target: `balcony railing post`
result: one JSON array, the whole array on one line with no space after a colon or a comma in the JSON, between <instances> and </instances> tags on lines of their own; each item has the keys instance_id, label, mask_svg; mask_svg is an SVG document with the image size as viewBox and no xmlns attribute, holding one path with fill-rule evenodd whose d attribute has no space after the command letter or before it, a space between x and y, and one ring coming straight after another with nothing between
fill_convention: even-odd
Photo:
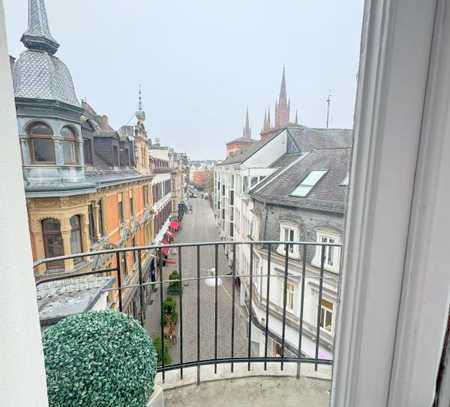
<instances>
[{"instance_id":1,"label":"balcony railing post","mask_svg":"<svg viewBox=\"0 0 450 407\"><path fill-rule=\"evenodd\" d=\"M201 261L200 254L200 246L198 245L196 246L197 252L197 307L197 385L201 384L200 383L200 354L201 356L200 347L200 338L201 340L200 331L200 314L201 316L200 309L200 259Z\"/></svg>"},{"instance_id":2,"label":"balcony railing post","mask_svg":"<svg viewBox=\"0 0 450 407\"><path fill-rule=\"evenodd\" d=\"M248 360L249 358L248 365L248 371L250 371L251 365L250 361L251 357L251 348L252 326L252 305L253 297L252 299L253 289L253 260L254 262L253 255L254 257L253 248L253 243L250 243L250 274L249 281L250 279L249 292L249 309L248 332Z\"/></svg>"},{"instance_id":3,"label":"balcony railing post","mask_svg":"<svg viewBox=\"0 0 450 407\"><path fill-rule=\"evenodd\" d=\"M180 378L183 379L183 323L183 292L184 288L183 285L182 262L182 247L178 247L178 261L179 265L180 291L180 328L179 326L180 332L180 362L181 366L180 371Z\"/></svg>"},{"instance_id":4,"label":"balcony railing post","mask_svg":"<svg viewBox=\"0 0 450 407\"><path fill-rule=\"evenodd\" d=\"M288 270L289 254L290 247L287 243L285 246L285 266L284 273L283 296L283 300L282 323L282 329L281 364L281 370L285 369L284 368L285 346L286 323L287 295L288 274Z\"/></svg>"},{"instance_id":5,"label":"balcony railing post","mask_svg":"<svg viewBox=\"0 0 450 407\"><path fill-rule=\"evenodd\" d=\"M142 326L144 326L144 295L143 278L142 267L141 250L137 250L138 256L138 263L139 283L139 289L140 309L140 321Z\"/></svg>"},{"instance_id":6,"label":"balcony railing post","mask_svg":"<svg viewBox=\"0 0 450 407\"><path fill-rule=\"evenodd\" d=\"M270 294L270 290L271 268L271 245L269 242L267 250L268 261L267 264L266 293L266 297L265 330L265 350L264 355L265 359L264 364L264 370L267 370L268 345L269 320L269 312Z\"/></svg>"},{"instance_id":7,"label":"balcony railing post","mask_svg":"<svg viewBox=\"0 0 450 407\"><path fill-rule=\"evenodd\" d=\"M215 292L214 321L214 356L216 361L217 361L218 355L218 266L219 268L218 261L218 245L216 244L214 245L215 249ZM217 372L217 363L215 363L214 368L215 375Z\"/></svg>"},{"instance_id":8,"label":"balcony railing post","mask_svg":"<svg viewBox=\"0 0 450 407\"><path fill-rule=\"evenodd\" d=\"M233 243L232 247L233 247L232 273L232 312L231 319L232 317L231 324L231 360L232 358L231 367L231 372L234 372L234 365L233 361L234 355L234 347L235 325L235 294L236 266L236 243Z\"/></svg>"},{"instance_id":9,"label":"balcony railing post","mask_svg":"<svg viewBox=\"0 0 450 407\"><path fill-rule=\"evenodd\" d=\"M163 268L162 252L161 248L157 248L157 264L159 277L160 281L159 280L160 298L160 323L161 345L161 354L162 374L163 384L165 381L165 364L164 357L165 351L164 320L164 296L163 273L162 266Z\"/></svg>"},{"instance_id":10,"label":"balcony railing post","mask_svg":"<svg viewBox=\"0 0 450 407\"><path fill-rule=\"evenodd\" d=\"M119 303L119 312L123 312L122 296L122 292L121 273L121 266L120 251L116 252L117 280L118 289Z\"/></svg>"},{"instance_id":11,"label":"balcony railing post","mask_svg":"<svg viewBox=\"0 0 450 407\"><path fill-rule=\"evenodd\" d=\"M303 244L302 264L301 287L300 311L299 335L298 348L298 358L300 359L302 356L302 350L301 352L302 347L303 327L304 305L305 284L306 268L307 245ZM299 361L297 365L297 379L300 378L301 361Z\"/></svg>"},{"instance_id":12,"label":"balcony railing post","mask_svg":"<svg viewBox=\"0 0 450 407\"><path fill-rule=\"evenodd\" d=\"M325 257L325 246L321 245L321 265L320 269L319 288L318 304L317 311L317 328L316 332L315 365L315 371L317 371L318 367L319 348L320 336L320 331L321 311L321 307L323 288L324 269Z\"/></svg>"}]
</instances>

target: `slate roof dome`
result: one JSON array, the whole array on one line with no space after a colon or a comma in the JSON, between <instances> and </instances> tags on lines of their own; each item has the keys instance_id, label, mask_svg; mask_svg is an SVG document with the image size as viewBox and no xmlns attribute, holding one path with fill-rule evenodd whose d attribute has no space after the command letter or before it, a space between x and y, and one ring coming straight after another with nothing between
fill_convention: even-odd
<instances>
[{"instance_id":1,"label":"slate roof dome","mask_svg":"<svg viewBox=\"0 0 450 407\"><path fill-rule=\"evenodd\" d=\"M14 68L14 79L15 97L54 100L60 101L71 105L80 106L80 103L75 93L75 89L71 75L66 65L56 57L44 51L36 50L28 50L23 52L15 63Z\"/></svg>"},{"instance_id":2,"label":"slate roof dome","mask_svg":"<svg viewBox=\"0 0 450 407\"><path fill-rule=\"evenodd\" d=\"M77 97L71 74L66 66L61 60L54 56L59 46L57 42L52 36L50 32L44 0L29 0L28 30L23 34L21 41L28 49L22 53L14 65L13 74L15 93L15 97L39 99L55 100L79 107L80 103Z\"/></svg>"}]
</instances>

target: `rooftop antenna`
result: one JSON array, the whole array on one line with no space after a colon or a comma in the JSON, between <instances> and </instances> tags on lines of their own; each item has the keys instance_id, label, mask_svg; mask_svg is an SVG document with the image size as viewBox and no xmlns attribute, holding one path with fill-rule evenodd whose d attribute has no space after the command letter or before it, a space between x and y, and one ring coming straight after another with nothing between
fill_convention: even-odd
<instances>
[{"instance_id":1,"label":"rooftop antenna","mask_svg":"<svg viewBox=\"0 0 450 407\"><path fill-rule=\"evenodd\" d=\"M328 130L329 126L330 112L331 100L331 94L329 94L327 100L326 99L327 106L327 110L326 127Z\"/></svg>"}]
</instances>

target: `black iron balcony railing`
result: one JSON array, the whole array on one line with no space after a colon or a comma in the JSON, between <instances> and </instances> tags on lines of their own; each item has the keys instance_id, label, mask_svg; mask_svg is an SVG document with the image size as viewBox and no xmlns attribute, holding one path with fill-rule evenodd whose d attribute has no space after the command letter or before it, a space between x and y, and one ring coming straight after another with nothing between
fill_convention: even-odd
<instances>
[{"instance_id":1,"label":"black iron balcony railing","mask_svg":"<svg viewBox=\"0 0 450 407\"><path fill-rule=\"evenodd\" d=\"M112 266L99 269L54 274L46 273L37 277L36 285L94 275L104 275L115 277L115 285L105 290L115 297L115 307L120 311L125 311L124 298L128 289L133 291L139 306L135 316L150 332L151 336L159 335L161 339L161 356L165 353L167 331L165 323L164 302L167 297L165 289L176 281L181 287L177 305L179 317L176 323L176 362L167 364L163 356L158 369L164 381L166 371L178 369L183 379L183 368L197 367L197 382L200 382L200 366L213 365L216 373L218 364L229 364L232 372L236 363L247 363L249 371L253 363L263 363L266 371L268 363L278 362L282 371L285 363L297 363L297 377L299 377L301 364L313 364L316 371L319 365L332 365L332 357L324 357L320 351L325 337L329 339L330 335L324 329L331 320L335 323L336 308L331 318L322 308L322 301L334 293L337 307L339 274L325 270L325 247L333 247L340 251L340 244L307 242L251 241L247 242L208 242L122 248L92 252L41 260L35 263L35 267L77 258L90 259L100 256L107 258ZM237 248L243 246L249 246L250 257L247 270L238 267ZM311 266L310 260L315 254L317 247L321 248L321 268ZM293 262L289 249L290 245L299 246L298 255ZM258 270L254 270L256 252L264 253L264 264L258 259ZM256 353L252 348L252 341L257 333L261 347ZM302 343L306 340L314 345L314 351L304 352ZM269 348L269 340L276 344L278 350L273 357ZM316 310L306 322L305 308ZM168 273L178 271L178 279L169 279ZM133 258L134 268L124 266L129 258ZM288 284L296 283L296 290L288 292ZM277 249L283 244L286 252L281 256ZM231 268L225 258L225 251L231 256ZM244 290L239 307L237 291ZM148 295L158 297L149 305ZM277 305L273 305L276 296L282 297ZM292 340L292 332L296 332L296 344ZM314 288L316 296L307 298ZM312 289L306 287L307 280L311 281ZM293 301L296 305L297 312L292 309ZM202 346L208 348L210 352L202 351ZM272 288L276 279L278 287ZM287 329L291 340L287 341ZM275 261L279 267L274 271ZM207 288L203 287L202 282L207 283ZM328 344L330 355L332 346ZM224 251L227 245L231 250ZM99 264L91 260L90 264Z\"/></svg>"}]
</instances>

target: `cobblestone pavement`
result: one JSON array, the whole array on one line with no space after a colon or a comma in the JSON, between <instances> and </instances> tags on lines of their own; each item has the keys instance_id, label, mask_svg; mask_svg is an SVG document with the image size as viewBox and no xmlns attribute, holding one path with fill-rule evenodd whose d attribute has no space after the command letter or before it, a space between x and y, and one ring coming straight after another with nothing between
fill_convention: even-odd
<instances>
[{"instance_id":1,"label":"cobblestone pavement","mask_svg":"<svg viewBox=\"0 0 450 407\"><path fill-rule=\"evenodd\" d=\"M207 200L198 198L190 200L193 210L193 214L188 213L184 217L181 230L178 234L174 243L189 243L211 241L220 241L219 236L212 211ZM184 284L183 293L183 362L197 361L197 281L189 281ZM215 291L214 286L208 285L208 281L200 280L200 359L209 359L214 358L214 337L215 330L214 317ZM231 356L232 296L232 282L230 277L222 279L222 284L218 289L218 324L217 338L218 358ZM235 320L234 357L247 356L247 345L248 315L245 309L239 305L239 289L235 288ZM152 294L152 303L146 310L146 327L153 338L161 335L160 326L160 293L159 289ZM183 279L196 278L197 274L197 257L196 248L182 248L182 269ZM211 247L201 247L200 268L201 277L207 277L214 266L215 258L215 248ZM232 270L228 267L222 246L218 251L218 257L219 275L229 274ZM179 267L177 250L172 248L169 258L175 260L176 264L165 267L163 273L164 279L168 279L168 275ZM178 326L177 342L171 348L172 363L178 363L180 359L180 320ZM167 297L165 288L163 298ZM175 297L180 304L180 298Z\"/></svg>"}]
</instances>

